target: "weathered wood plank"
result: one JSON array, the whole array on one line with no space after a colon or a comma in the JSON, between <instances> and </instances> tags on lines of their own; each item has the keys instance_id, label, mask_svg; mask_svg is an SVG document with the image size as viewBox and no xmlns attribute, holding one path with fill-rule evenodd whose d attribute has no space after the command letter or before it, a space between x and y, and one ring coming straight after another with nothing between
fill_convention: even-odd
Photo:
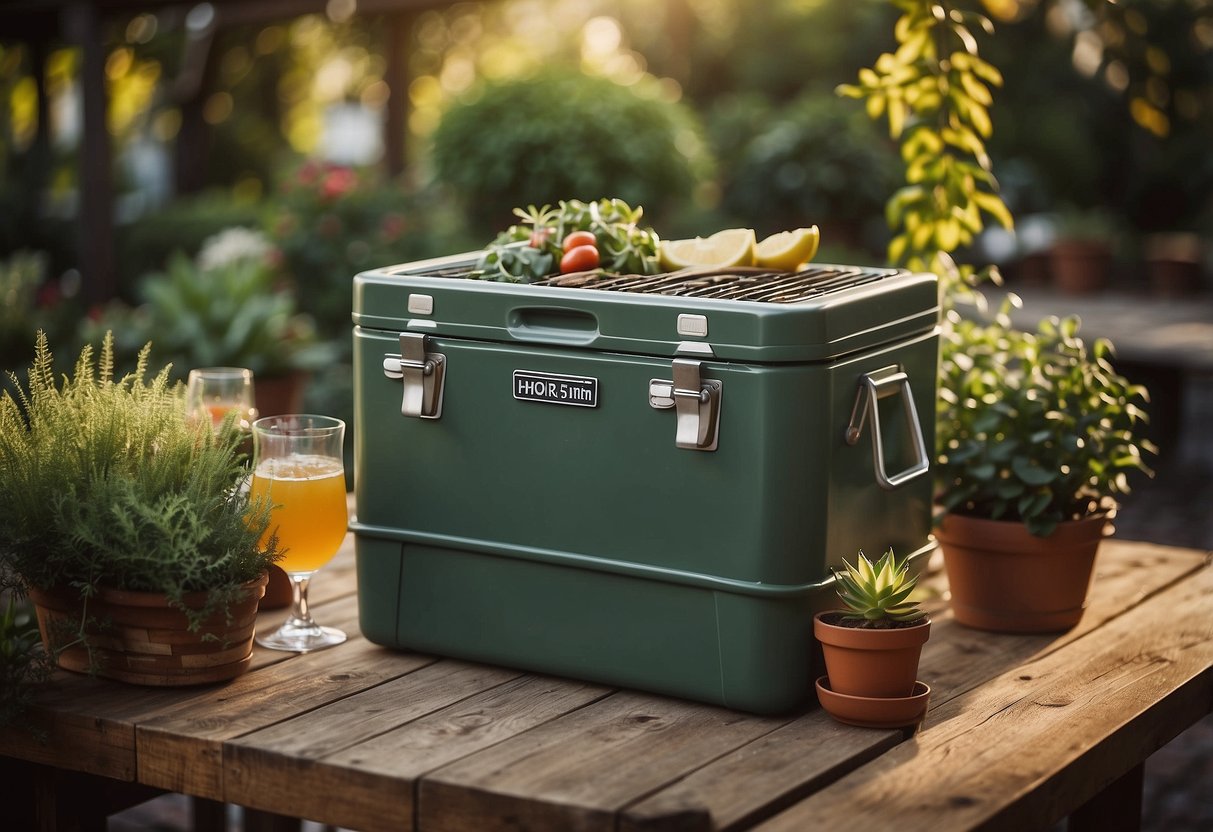
<instances>
[{"instance_id":1,"label":"weathered wood plank","mask_svg":"<svg viewBox=\"0 0 1213 832\"><path fill-rule=\"evenodd\" d=\"M732 711L631 692L621 692L430 773L420 781L418 819L419 829L615 829L615 813L625 805L780 726L784 720L749 716Z\"/></svg>"},{"instance_id":2,"label":"weathered wood plank","mask_svg":"<svg viewBox=\"0 0 1213 832\"><path fill-rule=\"evenodd\" d=\"M130 725L79 714L56 714L42 707L31 707L21 724L12 726L0 733L0 755L68 770L103 776L124 781L134 781L136 774L135 732Z\"/></svg>"},{"instance_id":3,"label":"weathered wood plank","mask_svg":"<svg viewBox=\"0 0 1213 832\"><path fill-rule=\"evenodd\" d=\"M843 733L826 739L821 731L833 722L818 710L793 720L754 743L706 764L703 768L626 809L621 820L621 830L653 829L680 817L678 829L738 829L770 815L837 779L901 739L900 733L884 733L839 727L832 729ZM1203 553L1109 539L1100 552L1089 605L1079 626L1064 634L1012 637L967 629L956 624L947 612L935 614L932 637L924 647L921 676L932 686L932 709L1027 661L1046 655L1100 627L1109 619L1201 568L1206 563ZM686 819L693 815L700 819L696 827ZM810 744L815 750L811 755L803 752ZM928 726L934 719L933 712L926 717Z\"/></svg>"},{"instance_id":4,"label":"weathered wood plank","mask_svg":"<svg viewBox=\"0 0 1213 832\"><path fill-rule=\"evenodd\" d=\"M1207 567L1107 623L1094 637L1077 640L942 705L929 716L929 725L912 741L899 746L844 779L802 801L759 828L767 831L804 829L809 823L827 828L845 824L853 828L879 828L894 822L899 830L937 830L983 828L1015 830L1044 827L1077 808L1210 710L1213 694L1213 570Z\"/></svg>"},{"instance_id":5,"label":"weathered wood plank","mask_svg":"<svg viewBox=\"0 0 1213 832\"><path fill-rule=\"evenodd\" d=\"M425 772L468 755L597 700L610 693L610 689L584 683L527 675L490 689L317 762L317 766L329 769L326 774L332 789L326 809L316 820L338 820L368 832L403 829L402 818L412 824L415 814L415 783Z\"/></svg>"},{"instance_id":6,"label":"weathered wood plank","mask_svg":"<svg viewBox=\"0 0 1213 832\"><path fill-rule=\"evenodd\" d=\"M224 741L289 718L415 670L435 661L433 657L385 650L357 637L336 648L305 654L242 676L223 688L202 693L186 705L141 719L135 729L139 781L162 788L217 800L224 800L221 745Z\"/></svg>"},{"instance_id":7,"label":"weathered wood plank","mask_svg":"<svg viewBox=\"0 0 1213 832\"><path fill-rule=\"evenodd\" d=\"M332 802L336 795L343 808L338 817L374 795L364 794L355 777L338 784L340 772L334 770L330 776L318 768L321 760L479 692L502 684L522 675L515 671L449 660L440 661L377 686L236 739L224 745L224 791L227 801L279 813L291 812L310 819L324 821L335 811ZM403 817L411 824L411 784L395 784L373 803L386 804L399 829ZM316 787L301 791L294 788L302 778L310 778ZM350 807L350 796L359 795Z\"/></svg>"}]
</instances>

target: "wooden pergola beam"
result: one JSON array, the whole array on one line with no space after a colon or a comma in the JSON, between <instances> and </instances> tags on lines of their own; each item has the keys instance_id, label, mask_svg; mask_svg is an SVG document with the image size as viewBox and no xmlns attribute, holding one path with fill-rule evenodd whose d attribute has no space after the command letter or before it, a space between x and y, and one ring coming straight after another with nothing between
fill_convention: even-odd
<instances>
[{"instance_id":1,"label":"wooden pergola beam","mask_svg":"<svg viewBox=\"0 0 1213 832\"><path fill-rule=\"evenodd\" d=\"M107 122L107 99L105 87L105 49L102 35L107 22L123 16L182 6L180 0L12 0L0 4L0 39L28 43L35 60L44 60L50 43L60 38L82 49L81 86L83 105L83 125L79 172L80 202L78 222L84 298L90 303L102 303L116 294L116 269L114 260L112 151ZM357 0L356 14L389 16L385 45L389 99L385 129L385 156L389 171L394 175L404 170L408 83L407 36L417 15L424 10L451 6L450 0ZM215 11L216 29L286 19L326 11L327 0L208 0ZM44 131L45 99L39 95L39 132ZM41 79L45 67L38 66L34 74Z\"/></svg>"}]
</instances>

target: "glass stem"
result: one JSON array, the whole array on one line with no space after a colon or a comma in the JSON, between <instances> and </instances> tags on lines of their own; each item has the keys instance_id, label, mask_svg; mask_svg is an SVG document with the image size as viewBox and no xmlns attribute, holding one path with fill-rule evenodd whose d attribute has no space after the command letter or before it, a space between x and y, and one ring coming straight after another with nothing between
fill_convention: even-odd
<instances>
[{"instance_id":1,"label":"glass stem","mask_svg":"<svg viewBox=\"0 0 1213 832\"><path fill-rule=\"evenodd\" d=\"M307 594L312 573L291 573L290 577L292 582L292 609L291 616L296 626L316 626L311 616Z\"/></svg>"}]
</instances>

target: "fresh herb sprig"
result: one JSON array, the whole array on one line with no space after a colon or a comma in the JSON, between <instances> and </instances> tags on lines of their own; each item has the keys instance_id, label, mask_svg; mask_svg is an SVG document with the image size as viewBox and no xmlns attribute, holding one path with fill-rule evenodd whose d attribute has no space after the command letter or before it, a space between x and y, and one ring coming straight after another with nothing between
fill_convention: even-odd
<instances>
[{"instance_id":1,"label":"fresh herb sprig","mask_svg":"<svg viewBox=\"0 0 1213 832\"><path fill-rule=\"evenodd\" d=\"M575 231L588 231L594 234L601 259L600 268L608 272L622 274L654 274L660 270L657 255L659 237L654 230L640 225L644 208L631 206L619 199L604 199L591 202L576 200L560 201L556 209L548 205L513 209L520 222L501 232L487 247L477 263L471 276L479 279L503 282L528 283L543 279L558 272L564 239Z\"/></svg>"}]
</instances>

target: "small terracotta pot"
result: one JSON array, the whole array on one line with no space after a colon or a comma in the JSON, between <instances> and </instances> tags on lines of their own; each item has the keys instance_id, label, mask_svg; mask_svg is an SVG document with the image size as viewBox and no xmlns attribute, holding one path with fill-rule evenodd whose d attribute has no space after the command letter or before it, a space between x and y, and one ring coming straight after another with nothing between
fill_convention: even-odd
<instances>
[{"instance_id":1,"label":"small terracotta pot","mask_svg":"<svg viewBox=\"0 0 1213 832\"><path fill-rule=\"evenodd\" d=\"M1081 620L1091 580L1094 560L1108 520L1106 514L1060 524L1050 537L1035 537L1019 521L1001 521L947 514L935 533L942 549L951 592L951 604L956 621L969 627L999 632L1052 632L1070 629Z\"/></svg>"},{"instance_id":2,"label":"small terracotta pot","mask_svg":"<svg viewBox=\"0 0 1213 832\"><path fill-rule=\"evenodd\" d=\"M875 629L841 626L822 620L836 611L819 612L814 618L814 636L821 642L830 690L846 696L886 698L902 698L913 696L922 646L929 639L930 619L925 619L915 626L891 629Z\"/></svg>"},{"instance_id":3,"label":"small terracotta pot","mask_svg":"<svg viewBox=\"0 0 1213 832\"><path fill-rule=\"evenodd\" d=\"M43 642L49 651L57 651L58 666L75 672L91 672L120 681L153 686L180 686L226 681L244 672L250 665L258 605L268 579L264 571L259 578L244 585L240 600L204 619L197 631L189 631L187 616L162 593L139 592L102 588L88 602L88 615L83 635L93 653L84 644L72 644L81 623L83 599L72 588L30 589ZM190 593L183 598L185 605L194 609L205 607L206 593Z\"/></svg>"}]
</instances>

